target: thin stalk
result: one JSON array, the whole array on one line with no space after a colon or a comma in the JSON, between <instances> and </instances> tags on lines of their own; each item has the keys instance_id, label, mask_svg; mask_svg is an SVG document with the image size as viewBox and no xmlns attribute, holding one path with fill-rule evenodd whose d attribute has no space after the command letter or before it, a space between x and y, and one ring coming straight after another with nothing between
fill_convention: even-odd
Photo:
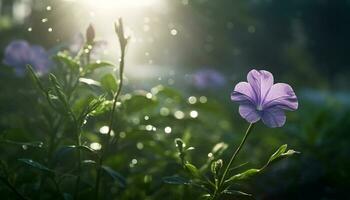
<instances>
[{"instance_id":1,"label":"thin stalk","mask_svg":"<svg viewBox=\"0 0 350 200\"><path fill-rule=\"evenodd\" d=\"M99 192L103 161L105 156L109 149L111 143L110 139L112 130L114 125L114 118L117 102L122 90L123 84L123 79L125 60L125 52L127 43L127 39L124 35L123 24L121 19L119 19L119 24L115 24L116 32L117 35L119 40L120 46L121 54L119 62L119 84L117 92L114 95L113 100L113 104L111 112L110 111L109 128L107 134L108 138L105 146L105 150L102 151L98 161L96 176L95 191L95 199L99 199Z\"/></svg>"},{"instance_id":2,"label":"thin stalk","mask_svg":"<svg viewBox=\"0 0 350 200\"><path fill-rule=\"evenodd\" d=\"M77 154L78 160L78 171L75 187L74 195L74 199L77 200L78 198L80 188L81 171L81 152L79 147L77 150L78 156ZM80 128L77 127L76 144L77 146L81 146L81 133ZM77 125L76 119L74 118L75 125Z\"/></svg>"},{"instance_id":3,"label":"thin stalk","mask_svg":"<svg viewBox=\"0 0 350 200\"><path fill-rule=\"evenodd\" d=\"M0 177L0 179L12 192L16 195L18 199L23 200L29 200L21 194L7 179L8 178Z\"/></svg>"},{"instance_id":4,"label":"thin stalk","mask_svg":"<svg viewBox=\"0 0 350 200\"><path fill-rule=\"evenodd\" d=\"M218 186L216 190L215 191L213 198L214 200L216 197L218 192L220 192L220 190L227 174L233 162L242 148L247 138L251 131L254 124L255 123L250 123L241 142L236 150L233 154L228 164L225 169L223 174L221 178Z\"/></svg>"}]
</instances>

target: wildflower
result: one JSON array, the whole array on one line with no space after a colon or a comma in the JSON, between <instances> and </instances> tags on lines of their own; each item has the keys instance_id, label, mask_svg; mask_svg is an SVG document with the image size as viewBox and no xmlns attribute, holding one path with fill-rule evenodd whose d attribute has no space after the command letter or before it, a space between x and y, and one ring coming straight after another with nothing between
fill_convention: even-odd
<instances>
[{"instance_id":1,"label":"wildflower","mask_svg":"<svg viewBox=\"0 0 350 200\"><path fill-rule=\"evenodd\" d=\"M225 84L226 80L224 76L219 72L213 69L204 69L197 71L193 76L193 82L196 87L200 89L211 88L219 87Z\"/></svg>"},{"instance_id":2,"label":"wildflower","mask_svg":"<svg viewBox=\"0 0 350 200\"><path fill-rule=\"evenodd\" d=\"M293 90L290 85L283 83L278 83L274 84L273 76L270 72L263 70L252 70L248 73L247 78L248 82L241 82L236 85L233 92L231 94L231 100L240 103L239 110L240 115L250 123L254 123L262 119L264 124L270 127L280 127L284 125L286 118L284 110L288 110L292 111L298 109L298 101L296 96Z\"/></svg>"},{"instance_id":3,"label":"wildflower","mask_svg":"<svg viewBox=\"0 0 350 200\"><path fill-rule=\"evenodd\" d=\"M31 45L27 42L23 40L14 40L6 47L4 57L3 63L10 66L14 68L16 75L23 76L25 72L26 65L30 65L40 74L44 74L48 72L51 64L47 51L42 47L38 45Z\"/></svg>"}]
</instances>

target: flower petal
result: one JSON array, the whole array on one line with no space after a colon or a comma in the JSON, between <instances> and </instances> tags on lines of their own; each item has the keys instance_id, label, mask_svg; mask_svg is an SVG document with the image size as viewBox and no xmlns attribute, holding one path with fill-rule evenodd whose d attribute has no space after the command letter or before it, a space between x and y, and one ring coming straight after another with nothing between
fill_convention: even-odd
<instances>
[{"instance_id":1,"label":"flower petal","mask_svg":"<svg viewBox=\"0 0 350 200\"><path fill-rule=\"evenodd\" d=\"M283 83L277 83L272 86L268 94L264 100L263 105L263 109L267 109L270 107L277 107L288 110L296 110L298 107L298 101L296 96L293 90L290 85Z\"/></svg>"},{"instance_id":2,"label":"flower petal","mask_svg":"<svg viewBox=\"0 0 350 200\"><path fill-rule=\"evenodd\" d=\"M277 127L281 127L285 124L286 118L284 111L280 108L276 107L271 107L271 108L264 110L262 114L262 119L263 123L269 127L273 128Z\"/></svg>"},{"instance_id":3,"label":"flower petal","mask_svg":"<svg viewBox=\"0 0 350 200\"><path fill-rule=\"evenodd\" d=\"M248 73L247 78L248 82L252 87L255 93L258 102L261 103L268 93L274 81L273 76L270 72L263 70L252 70Z\"/></svg>"},{"instance_id":4,"label":"flower petal","mask_svg":"<svg viewBox=\"0 0 350 200\"><path fill-rule=\"evenodd\" d=\"M235 86L234 90L231 94L231 100L234 101L242 103L249 103L256 104L256 97L254 92L253 89L249 83L245 82L240 82Z\"/></svg>"},{"instance_id":5,"label":"flower petal","mask_svg":"<svg viewBox=\"0 0 350 200\"><path fill-rule=\"evenodd\" d=\"M239 107L239 112L241 116L249 122L252 123L254 123L260 120L261 117L259 112L258 112L253 104L241 104Z\"/></svg>"}]
</instances>

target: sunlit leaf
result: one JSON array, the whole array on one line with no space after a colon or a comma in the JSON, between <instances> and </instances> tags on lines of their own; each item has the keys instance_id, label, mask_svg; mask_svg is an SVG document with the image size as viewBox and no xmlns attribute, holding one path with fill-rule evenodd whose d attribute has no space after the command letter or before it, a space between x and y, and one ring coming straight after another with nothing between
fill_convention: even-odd
<instances>
[{"instance_id":1,"label":"sunlit leaf","mask_svg":"<svg viewBox=\"0 0 350 200\"><path fill-rule=\"evenodd\" d=\"M44 87L40 80L33 69L31 65L27 65L27 68L30 73L31 74L34 81L38 88L44 93L48 92L47 91Z\"/></svg>"},{"instance_id":2,"label":"sunlit leaf","mask_svg":"<svg viewBox=\"0 0 350 200\"><path fill-rule=\"evenodd\" d=\"M254 175L255 175L260 172L260 169L250 169L246 171L235 175L226 180L225 182L236 181L245 179L249 178Z\"/></svg>"},{"instance_id":3,"label":"sunlit leaf","mask_svg":"<svg viewBox=\"0 0 350 200\"><path fill-rule=\"evenodd\" d=\"M271 162L279 157L284 153L285 153L285 152L287 148L287 144L283 144L285 145L280 146L278 150L273 154L271 156L268 161L269 162Z\"/></svg>"},{"instance_id":4,"label":"sunlit leaf","mask_svg":"<svg viewBox=\"0 0 350 200\"><path fill-rule=\"evenodd\" d=\"M227 195L239 197L239 196L252 197L252 195L241 191L233 190L224 190L222 193Z\"/></svg>"},{"instance_id":5,"label":"sunlit leaf","mask_svg":"<svg viewBox=\"0 0 350 200\"><path fill-rule=\"evenodd\" d=\"M192 176L197 177L201 176L200 175L200 173L196 166L193 165L189 163L186 163L185 165L186 169L190 172Z\"/></svg>"},{"instance_id":6,"label":"sunlit leaf","mask_svg":"<svg viewBox=\"0 0 350 200\"><path fill-rule=\"evenodd\" d=\"M79 82L83 83L87 85L100 86L101 86L100 82L94 80L89 78L79 78Z\"/></svg>"},{"instance_id":7,"label":"sunlit leaf","mask_svg":"<svg viewBox=\"0 0 350 200\"><path fill-rule=\"evenodd\" d=\"M116 78L111 74L107 74L102 77L100 82L102 86L106 91L111 92L115 92L117 90L118 86L118 84Z\"/></svg>"},{"instance_id":8,"label":"sunlit leaf","mask_svg":"<svg viewBox=\"0 0 350 200\"><path fill-rule=\"evenodd\" d=\"M31 167L47 173L54 173L54 171L43 165L37 162L30 159L18 159L19 161L24 163Z\"/></svg>"},{"instance_id":9,"label":"sunlit leaf","mask_svg":"<svg viewBox=\"0 0 350 200\"><path fill-rule=\"evenodd\" d=\"M67 67L71 69L73 71L79 71L79 67L80 67L79 63L73 59L73 58L66 54L62 52L60 52L53 58L57 61L63 64Z\"/></svg>"},{"instance_id":10,"label":"sunlit leaf","mask_svg":"<svg viewBox=\"0 0 350 200\"><path fill-rule=\"evenodd\" d=\"M84 72L86 73L90 73L97 69L105 67L113 67L114 65L113 63L105 61L100 61L102 62L98 62L92 63L84 67Z\"/></svg>"},{"instance_id":11,"label":"sunlit leaf","mask_svg":"<svg viewBox=\"0 0 350 200\"><path fill-rule=\"evenodd\" d=\"M16 145L31 147L35 147L40 148L43 146L43 142L38 141L32 142L21 142L9 140L0 140L0 143L4 143Z\"/></svg>"}]
</instances>

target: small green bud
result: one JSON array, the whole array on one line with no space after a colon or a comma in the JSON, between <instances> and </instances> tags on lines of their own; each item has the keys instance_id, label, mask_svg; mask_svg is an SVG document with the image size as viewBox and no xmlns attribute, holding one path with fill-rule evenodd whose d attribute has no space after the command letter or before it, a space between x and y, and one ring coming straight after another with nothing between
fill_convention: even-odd
<instances>
[{"instance_id":1,"label":"small green bud","mask_svg":"<svg viewBox=\"0 0 350 200\"><path fill-rule=\"evenodd\" d=\"M94 42L95 36L95 31L93 26L91 25L93 24L90 24L87 29L86 32L86 40L88 44L92 44Z\"/></svg>"},{"instance_id":2,"label":"small green bud","mask_svg":"<svg viewBox=\"0 0 350 200\"><path fill-rule=\"evenodd\" d=\"M216 161L214 161L211 165L211 169L212 173L217 174L219 174L219 172L223 165L223 161L224 160L220 159Z\"/></svg>"},{"instance_id":3,"label":"small green bud","mask_svg":"<svg viewBox=\"0 0 350 200\"><path fill-rule=\"evenodd\" d=\"M176 138L175 141L175 145L178 149L181 154L183 151L183 149L185 146L184 142L179 138Z\"/></svg>"}]
</instances>

